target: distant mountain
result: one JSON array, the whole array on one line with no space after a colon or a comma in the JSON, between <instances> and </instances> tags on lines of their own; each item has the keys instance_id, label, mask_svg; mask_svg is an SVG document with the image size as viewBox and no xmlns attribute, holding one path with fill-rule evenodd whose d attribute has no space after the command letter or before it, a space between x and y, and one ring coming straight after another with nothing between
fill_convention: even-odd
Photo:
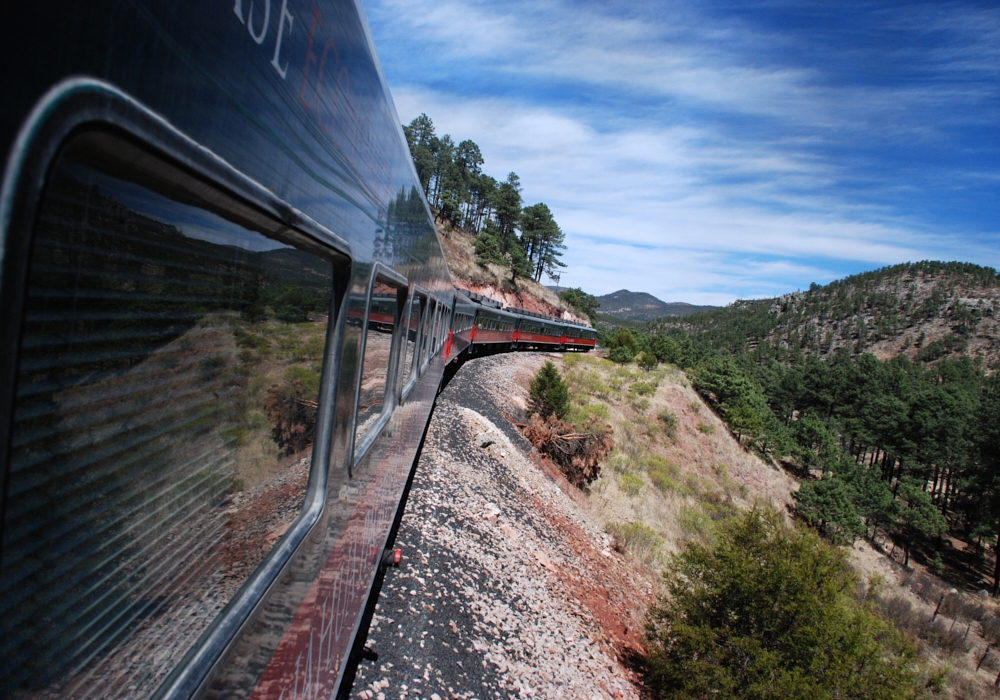
<instances>
[{"instance_id":1,"label":"distant mountain","mask_svg":"<svg viewBox=\"0 0 1000 700\"><path fill-rule=\"evenodd\" d=\"M698 306L682 302L667 303L647 293L641 292L632 292L628 290L620 290L607 295L597 297L601 305L599 309L599 314L635 321L647 321L667 316L685 316L699 312L719 308L712 306Z\"/></svg>"}]
</instances>

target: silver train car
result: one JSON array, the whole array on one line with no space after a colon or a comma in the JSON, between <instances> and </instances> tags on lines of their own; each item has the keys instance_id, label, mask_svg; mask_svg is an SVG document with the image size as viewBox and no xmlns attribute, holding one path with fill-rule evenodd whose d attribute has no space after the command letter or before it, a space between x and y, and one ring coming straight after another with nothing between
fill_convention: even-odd
<instances>
[{"instance_id":1,"label":"silver train car","mask_svg":"<svg viewBox=\"0 0 1000 700\"><path fill-rule=\"evenodd\" d=\"M365 652L364 640L437 392L461 361L478 354L521 349L588 350L597 336L591 328L505 309L454 290L360 4L352 0L231 0L227 2L96 0L90 3L43 2L8 9L0 43L3 106L0 135L5 167L0 195L0 698L302 698L345 696Z\"/></svg>"}]
</instances>

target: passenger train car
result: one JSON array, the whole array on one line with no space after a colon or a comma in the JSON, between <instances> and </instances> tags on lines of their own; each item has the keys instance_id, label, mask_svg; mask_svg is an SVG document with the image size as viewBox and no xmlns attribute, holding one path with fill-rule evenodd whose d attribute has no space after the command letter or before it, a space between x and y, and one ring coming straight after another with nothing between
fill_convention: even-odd
<instances>
[{"instance_id":1,"label":"passenger train car","mask_svg":"<svg viewBox=\"0 0 1000 700\"><path fill-rule=\"evenodd\" d=\"M426 429L446 368L478 354L519 349L587 350L595 344L594 330L509 309L455 291L359 4L353 0L230 0L226 2L99 0L25 3L7 13L2 28L0 145L5 166L0 194L0 652L0 698L309 698L345 695L364 652L364 638Z\"/></svg>"}]
</instances>

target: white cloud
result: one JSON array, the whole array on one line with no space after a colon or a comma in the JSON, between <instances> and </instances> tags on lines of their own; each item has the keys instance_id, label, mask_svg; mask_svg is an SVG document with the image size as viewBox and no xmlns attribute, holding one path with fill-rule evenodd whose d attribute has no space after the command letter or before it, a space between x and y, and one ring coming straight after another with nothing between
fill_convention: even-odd
<instances>
[{"instance_id":1,"label":"white cloud","mask_svg":"<svg viewBox=\"0 0 1000 700\"><path fill-rule=\"evenodd\" d=\"M694 10L678 1L662 12L671 22L618 16L551 0L524 5L442 0L381 0L373 10L386 20L388 38L422 46L428 79L391 85L401 119L408 121L423 111L434 119L438 132L473 140L483 149L487 172L502 179L511 169L521 175L526 202L546 201L567 235L569 268L561 283L603 293L631 285L667 299L706 303L780 293L792 285L829 281L849 271L922 258L965 259L995 265L1000 261L992 235L970 236L959 228L937 231L916 215L864 190L890 189L864 168L865 158L875 158L856 145L849 160L830 158L823 149L864 138L867 143L932 141L945 120L927 119L926 114L951 101L960 104L982 99L981 85L952 83L881 86L825 84L813 69L777 67L753 59L754 47L790 41L787 37L756 34L736 22L705 24ZM957 171L953 176L991 183L989 171ZM982 57L981 46L952 62L966 66ZM977 120L952 109L947 119ZM503 90L486 90L495 77ZM706 106L725 118L705 117ZM854 189L841 187L850 178Z\"/></svg>"}]
</instances>

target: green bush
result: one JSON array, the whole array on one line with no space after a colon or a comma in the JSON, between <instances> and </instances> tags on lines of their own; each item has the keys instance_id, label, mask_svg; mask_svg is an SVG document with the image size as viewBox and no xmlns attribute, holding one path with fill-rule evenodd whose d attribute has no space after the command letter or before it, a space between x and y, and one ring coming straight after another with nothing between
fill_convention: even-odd
<instances>
[{"instance_id":1,"label":"green bush","mask_svg":"<svg viewBox=\"0 0 1000 700\"><path fill-rule=\"evenodd\" d=\"M658 363L657 357L653 354L647 351L642 351L636 358L637 363L643 370L650 371L657 367Z\"/></svg>"},{"instance_id":2,"label":"green bush","mask_svg":"<svg viewBox=\"0 0 1000 700\"><path fill-rule=\"evenodd\" d=\"M570 410L570 405L568 387L555 366L551 361L547 361L539 370L531 381L529 394L528 409L528 415L538 414L543 419L553 415L560 419L564 418Z\"/></svg>"},{"instance_id":3,"label":"green bush","mask_svg":"<svg viewBox=\"0 0 1000 700\"><path fill-rule=\"evenodd\" d=\"M679 471L677 466L663 458L655 455L650 455L647 461L647 472L653 485L662 492L679 489L676 481Z\"/></svg>"},{"instance_id":4,"label":"green bush","mask_svg":"<svg viewBox=\"0 0 1000 700\"><path fill-rule=\"evenodd\" d=\"M621 347L628 348L633 356L639 352L639 346L634 334L631 330L625 328L621 328L607 338L607 346L609 350Z\"/></svg>"},{"instance_id":5,"label":"green bush","mask_svg":"<svg viewBox=\"0 0 1000 700\"><path fill-rule=\"evenodd\" d=\"M678 425L678 417L668 409L665 409L657 414L664 432L669 438L675 438Z\"/></svg>"},{"instance_id":6,"label":"green bush","mask_svg":"<svg viewBox=\"0 0 1000 700\"><path fill-rule=\"evenodd\" d=\"M642 478L634 474L626 473L620 477L620 486L623 492L630 496L635 496L639 494L645 482Z\"/></svg>"},{"instance_id":7,"label":"green bush","mask_svg":"<svg viewBox=\"0 0 1000 700\"><path fill-rule=\"evenodd\" d=\"M715 431L715 427L713 425L702 422L698 422L697 429L704 434L708 435L712 435Z\"/></svg>"},{"instance_id":8,"label":"green bush","mask_svg":"<svg viewBox=\"0 0 1000 700\"><path fill-rule=\"evenodd\" d=\"M699 507L686 506L681 508L678 514L678 523L684 532L690 535L702 536L710 533L713 528L713 520Z\"/></svg>"},{"instance_id":9,"label":"green bush","mask_svg":"<svg viewBox=\"0 0 1000 700\"><path fill-rule=\"evenodd\" d=\"M575 426L580 432L592 429L594 423L604 423L610 420L610 412L607 405L602 403L588 403L583 405L576 405L572 406L567 415L566 420Z\"/></svg>"},{"instance_id":10,"label":"green bush","mask_svg":"<svg viewBox=\"0 0 1000 700\"><path fill-rule=\"evenodd\" d=\"M633 384L632 389L636 394L643 396L651 396L656 393L657 384L651 381L649 382L641 381Z\"/></svg>"},{"instance_id":11,"label":"green bush","mask_svg":"<svg viewBox=\"0 0 1000 700\"><path fill-rule=\"evenodd\" d=\"M809 530L788 528L779 512L755 508L722 524L711 546L691 542L683 552L670 558L663 575L667 592L651 610L647 629L648 653L646 682L659 697L776 700L788 698L900 700L922 697L920 662L915 645L873 609L874 602L859 603L855 595L858 582L842 551L827 545Z\"/></svg>"},{"instance_id":12,"label":"green bush","mask_svg":"<svg viewBox=\"0 0 1000 700\"><path fill-rule=\"evenodd\" d=\"M311 400L316 400L319 393L320 373L309 369L297 366L287 368L284 374L285 385L285 389L288 395L296 395Z\"/></svg>"},{"instance_id":13,"label":"green bush","mask_svg":"<svg viewBox=\"0 0 1000 700\"><path fill-rule=\"evenodd\" d=\"M633 362L634 358L634 355L631 349L626 346L619 346L612 349L609 354L609 359L613 362L620 364L627 364Z\"/></svg>"}]
</instances>

